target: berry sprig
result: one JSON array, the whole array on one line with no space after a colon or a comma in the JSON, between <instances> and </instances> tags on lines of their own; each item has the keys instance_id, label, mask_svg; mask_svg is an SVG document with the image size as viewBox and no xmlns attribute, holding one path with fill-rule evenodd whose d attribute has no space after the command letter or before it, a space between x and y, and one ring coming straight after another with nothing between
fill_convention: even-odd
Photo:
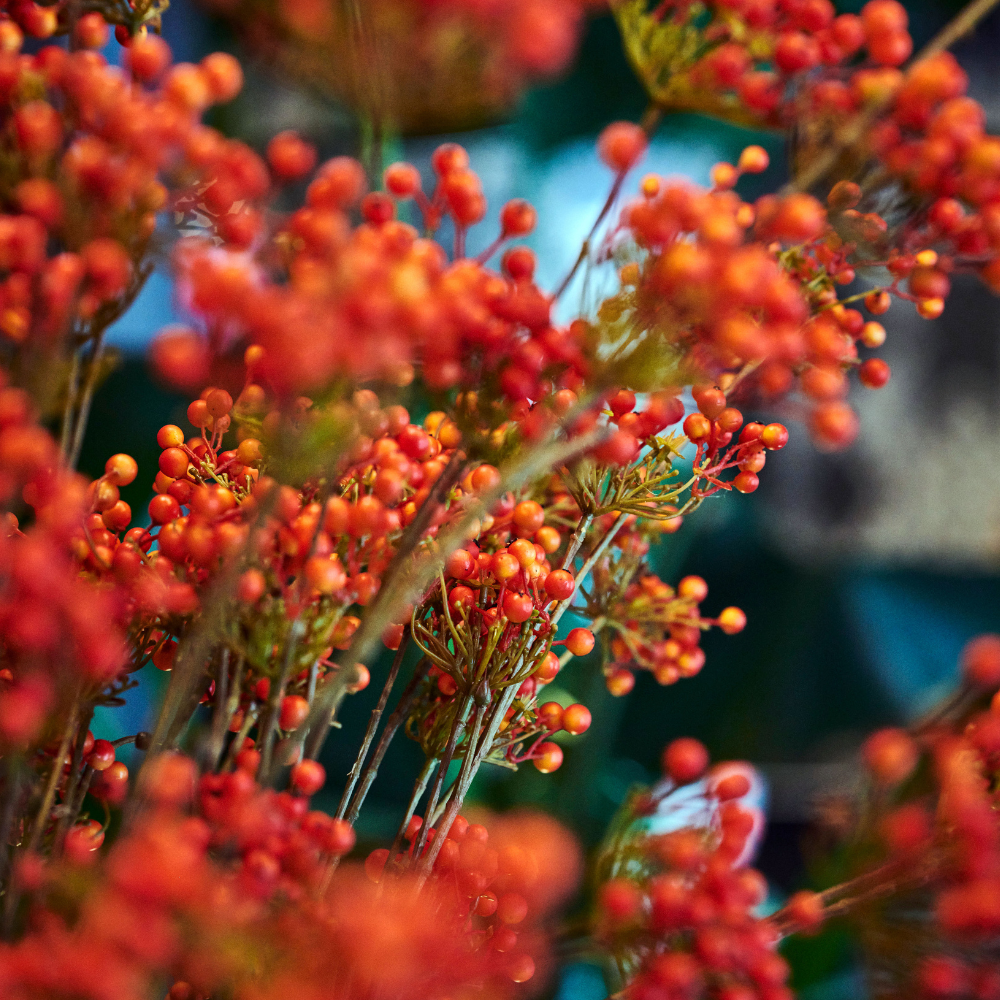
<instances>
[{"instance_id":1,"label":"berry sprig","mask_svg":"<svg viewBox=\"0 0 1000 1000\"><path fill-rule=\"evenodd\" d=\"M760 819L750 797L752 787L747 765L720 764L708 771L709 753L698 741L682 737L664 748L664 781L632 796L601 854L601 879L595 923L600 940L616 961L626 996L644 1000L662 996L728 998L732 997L791 998L786 983L790 966L777 952L778 931L754 912L767 897L767 883L759 872L747 866Z\"/></svg>"}]
</instances>

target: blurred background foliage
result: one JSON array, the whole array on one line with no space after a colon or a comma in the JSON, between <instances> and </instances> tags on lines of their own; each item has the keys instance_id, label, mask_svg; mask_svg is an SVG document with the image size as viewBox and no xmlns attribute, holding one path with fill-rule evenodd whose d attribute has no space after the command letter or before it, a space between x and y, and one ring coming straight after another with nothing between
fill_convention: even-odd
<instances>
[{"instance_id":1,"label":"blurred background foliage","mask_svg":"<svg viewBox=\"0 0 1000 1000\"><path fill-rule=\"evenodd\" d=\"M577 662L560 676L558 687L593 710L594 726L573 742L559 773L487 773L477 779L472 798L492 808L534 803L566 820L592 847L631 785L655 778L662 745L679 734L701 737L717 758L747 758L761 770L768 785L770 825L757 862L780 895L824 879L823 830L836 820L837 796L849 792L856 773L854 755L863 733L875 726L911 719L955 676L957 651L973 633L1000 628L1000 336L999 302L972 282L960 286L940 321L922 321L902 302L885 317L894 377L887 388L858 401L863 423L861 441L843 455L819 455L800 432L771 465L753 497L720 495L652 552L651 561L664 580L695 572L709 581L708 613L734 603L746 610L750 625L735 638L713 631L703 640L708 663L698 677L664 689L645 673L628 699L608 695L595 663ZM570 266L611 182L593 150L596 134L611 119L639 119L646 103L622 53L614 22L607 14L590 20L574 66L562 79L530 91L506 121L461 135L386 137L382 160L409 159L425 170L429 153L444 138L466 144L490 202L490 213L469 241L472 253L492 240L499 206L510 196L527 197L539 210L539 227L529 241L539 256L539 284L552 287ZM141 349L159 327L182 317L164 263L134 307L112 330L119 364L97 395L82 461L83 471L98 475L108 454L126 450L139 461L140 478L122 494L136 510L145 509L157 460L156 431L164 422L182 423L187 400L165 393L149 380ZM174 0L163 27L178 61L219 49L232 51L245 61L248 82L240 99L217 111L213 124L261 149L275 132L293 127L318 146L322 156L360 152L365 135L347 110L258 66L222 24L188 0ZM665 118L643 168L705 182L713 162L735 159L743 145L760 141L773 156L767 175L747 178L746 198L782 183L784 155L781 140L686 114ZM845 933L835 928L789 949L796 984L810 1000L864 995ZM380 772L359 831L364 840L392 832L421 757L413 744L396 740ZM994 66L1000 40L1000 17L994 15L956 49L994 131L1000 130L1000 79ZM342 712L343 736L329 740L325 757L331 807L382 685L374 683ZM907 3L917 49L954 14L960 2ZM563 1000L605 996L597 971L574 964L554 988ZM147 701L136 700L115 719L121 730L97 733L112 738L143 727ZM413 413L427 407L413 398Z\"/></svg>"}]
</instances>

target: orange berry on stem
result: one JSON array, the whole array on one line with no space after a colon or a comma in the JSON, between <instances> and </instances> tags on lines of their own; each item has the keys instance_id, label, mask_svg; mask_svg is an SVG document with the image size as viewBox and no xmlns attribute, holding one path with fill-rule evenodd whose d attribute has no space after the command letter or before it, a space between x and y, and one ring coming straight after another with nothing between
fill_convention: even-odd
<instances>
[{"instance_id":1,"label":"orange berry on stem","mask_svg":"<svg viewBox=\"0 0 1000 1000\"><path fill-rule=\"evenodd\" d=\"M356 842L356 834L352 826L346 820L334 818L326 832L324 844L325 848L330 854L338 857L348 854L353 848Z\"/></svg>"},{"instance_id":2,"label":"orange berry on stem","mask_svg":"<svg viewBox=\"0 0 1000 1000\"><path fill-rule=\"evenodd\" d=\"M558 675L560 668L558 657L550 650L536 668L532 676L541 684L551 682Z\"/></svg>"},{"instance_id":3,"label":"orange berry on stem","mask_svg":"<svg viewBox=\"0 0 1000 1000\"><path fill-rule=\"evenodd\" d=\"M134 481L138 472L138 466L134 458L126 454L116 454L108 459L105 466L105 474L109 481L118 486L128 485Z\"/></svg>"},{"instance_id":4,"label":"orange berry on stem","mask_svg":"<svg viewBox=\"0 0 1000 1000\"><path fill-rule=\"evenodd\" d=\"M731 635L739 633L745 628L747 619L745 613L737 607L732 606L724 609L718 617L718 625L724 633Z\"/></svg>"},{"instance_id":5,"label":"orange berry on stem","mask_svg":"<svg viewBox=\"0 0 1000 1000\"><path fill-rule=\"evenodd\" d=\"M778 450L784 447L787 443L789 435L787 429L784 425L776 423L772 423L763 428L759 436L761 443L769 450Z\"/></svg>"},{"instance_id":6,"label":"orange berry on stem","mask_svg":"<svg viewBox=\"0 0 1000 1000\"><path fill-rule=\"evenodd\" d=\"M740 171L748 173L762 173L769 165L769 155L760 145L752 145L745 148L740 155L737 166Z\"/></svg>"},{"instance_id":7,"label":"orange berry on stem","mask_svg":"<svg viewBox=\"0 0 1000 1000\"><path fill-rule=\"evenodd\" d=\"M552 773L560 767L563 761L563 751L558 745L552 742L546 741L539 745L536 751L538 755L532 761L536 769L544 774Z\"/></svg>"},{"instance_id":8,"label":"orange berry on stem","mask_svg":"<svg viewBox=\"0 0 1000 1000\"><path fill-rule=\"evenodd\" d=\"M859 422L856 414L846 402L826 402L817 406L810 417L810 429L817 446L829 450L837 450L848 447L855 439L859 430Z\"/></svg>"},{"instance_id":9,"label":"orange berry on stem","mask_svg":"<svg viewBox=\"0 0 1000 1000\"><path fill-rule=\"evenodd\" d=\"M528 235L535 227L537 220L537 212L531 204L523 199L514 199L509 201L502 207L500 215L501 230L504 237L520 237Z\"/></svg>"},{"instance_id":10,"label":"orange berry on stem","mask_svg":"<svg viewBox=\"0 0 1000 1000\"><path fill-rule=\"evenodd\" d=\"M125 61L133 76L138 80L145 83L155 82L163 73L171 63L172 55L170 48L160 35L148 34L133 40L129 46L125 57Z\"/></svg>"},{"instance_id":11,"label":"orange berry on stem","mask_svg":"<svg viewBox=\"0 0 1000 1000\"><path fill-rule=\"evenodd\" d=\"M395 197L405 199L413 197L421 188L421 180L419 172L416 167L409 163L403 162L398 162L387 167L383 174L383 182L386 190Z\"/></svg>"},{"instance_id":12,"label":"orange berry on stem","mask_svg":"<svg viewBox=\"0 0 1000 1000\"><path fill-rule=\"evenodd\" d=\"M572 704L563 711L562 722L563 729L572 735L578 735L590 728L592 717L590 710L582 704Z\"/></svg>"},{"instance_id":13,"label":"orange berry on stem","mask_svg":"<svg viewBox=\"0 0 1000 1000\"><path fill-rule=\"evenodd\" d=\"M390 853L388 849L381 848L372 851L365 860L364 865L364 869L367 876L373 882L380 882Z\"/></svg>"},{"instance_id":14,"label":"orange berry on stem","mask_svg":"<svg viewBox=\"0 0 1000 1000\"><path fill-rule=\"evenodd\" d=\"M601 160L616 173L622 173L634 166L643 155L648 145L648 138L642 128L632 123L623 121L609 124L601 133L598 140L598 152Z\"/></svg>"},{"instance_id":15,"label":"orange berry on stem","mask_svg":"<svg viewBox=\"0 0 1000 1000\"><path fill-rule=\"evenodd\" d=\"M575 583L573 575L565 570L554 570L545 577L544 588L547 595L556 600L564 600L572 596L575 589Z\"/></svg>"},{"instance_id":16,"label":"orange berry on stem","mask_svg":"<svg viewBox=\"0 0 1000 1000\"><path fill-rule=\"evenodd\" d=\"M515 507L512 514L512 520L517 527L527 532L533 533L543 526L544 520L544 509L535 501L529 500L518 503Z\"/></svg>"},{"instance_id":17,"label":"orange berry on stem","mask_svg":"<svg viewBox=\"0 0 1000 1000\"><path fill-rule=\"evenodd\" d=\"M585 628L579 627L571 630L565 640L564 644L569 652L576 656L583 656L587 655L594 649L595 643L595 638L593 632Z\"/></svg>"},{"instance_id":18,"label":"orange berry on stem","mask_svg":"<svg viewBox=\"0 0 1000 1000\"><path fill-rule=\"evenodd\" d=\"M635 677L632 671L620 667L611 670L606 677L606 685L610 694L615 697L621 697L630 693L634 687L635 683Z\"/></svg>"},{"instance_id":19,"label":"orange berry on stem","mask_svg":"<svg viewBox=\"0 0 1000 1000\"><path fill-rule=\"evenodd\" d=\"M301 139L299 135L293 131L284 131L274 136L269 142L266 154L268 163L274 175L282 181L296 180L309 174L316 167L317 155L315 147Z\"/></svg>"},{"instance_id":20,"label":"orange berry on stem","mask_svg":"<svg viewBox=\"0 0 1000 1000\"><path fill-rule=\"evenodd\" d=\"M529 595L509 591L504 595L503 604L503 612L509 621L516 623L522 623L530 619L534 610L534 605L532 599Z\"/></svg>"},{"instance_id":21,"label":"orange berry on stem","mask_svg":"<svg viewBox=\"0 0 1000 1000\"><path fill-rule=\"evenodd\" d=\"M563 722L563 710L559 703L554 701L544 703L537 708L538 722L551 732L555 732L562 728Z\"/></svg>"},{"instance_id":22,"label":"orange berry on stem","mask_svg":"<svg viewBox=\"0 0 1000 1000\"><path fill-rule=\"evenodd\" d=\"M94 740L93 748L87 758L87 762L95 771L102 771L107 769L115 762L116 754L115 748L112 743L104 739Z\"/></svg>"},{"instance_id":23,"label":"orange berry on stem","mask_svg":"<svg viewBox=\"0 0 1000 1000\"><path fill-rule=\"evenodd\" d=\"M280 709L279 725L282 730L290 731L298 729L308 716L309 712L309 704L305 698L297 695L288 695L283 698Z\"/></svg>"},{"instance_id":24,"label":"orange berry on stem","mask_svg":"<svg viewBox=\"0 0 1000 1000\"><path fill-rule=\"evenodd\" d=\"M786 905L786 911L804 933L815 933L822 925L824 918L824 907L822 898L818 893L806 890L802 890L792 895Z\"/></svg>"},{"instance_id":25,"label":"orange berry on stem","mask_svg":"<svg viewBox=\"0 0 1000 1000\"><path fill-rule=\"evenodd\" d=\"M712 423L707 417L700 413L695 413L688 416L684 421L683 426L683 430L685 434L692 443L699 443L708 439L712 432Z\"/></svg>"},{"instance_id":26,"label":"orange berry on stem","mask_svg":"<svg viewBox=\"0 0 1000 1000\"><path fill-rule=\"evenodd\" d=\"M890 379L891 371L889 365L883 360L879 358L870 358L859 366L858 376L861 383L869 389L879 389L886 385Z\"/></svg>"},{"instance_id":27,"label":"orange berry on stem","mask_svg":"<svg viewBox=\"0 0 1000 1000\"><path fill-rule=\"evenodd\" d=\"M325 782L326 775L324 767L318 762L310 759L306 759L293 766L291 773L291 782L293 787L307 797L311 796L321 788Z\"/></svg>"},{"instance_id":28,"label":"orange berry on stem","mask_svg":"<svg viewBox=\"0 0 1000 1000\"><path fill-rule=\"evenodd\" d=\"M699 603L707 597L708 591L708 586L706 582L702 577L694 575L690 575L681 579L677 586L677 592L678 596L695 603Z\"/></svg>"}]
</instances>

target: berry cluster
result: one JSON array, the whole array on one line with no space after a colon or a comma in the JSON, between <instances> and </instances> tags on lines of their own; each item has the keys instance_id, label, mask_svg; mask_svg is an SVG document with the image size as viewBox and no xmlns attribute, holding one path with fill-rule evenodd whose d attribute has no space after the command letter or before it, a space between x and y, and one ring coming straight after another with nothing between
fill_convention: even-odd
<instances>
[{"instance_id":1,"label":"berry cluster","mask_svg":"<svg viewBox=\"0 0 1000 1000\"><path fill-rule=\"evenodd\" d=\"M821 893L799 892L773 920L783 933L816 930L824 920L843 913L877 924L870 941L881 943L871 957L887 980L926 999L994 996L1000 982L1000 965L986 943L994 940L1000 925L998 882L1000 875L1000 834L996 822L996 782L1000 750L1000 638L995 634L973 639L962 653L963 687L934 716L910 730L889 727L873 733L862 746L862 758L871 781L871 797L858 818L853 847L860 873L849 881ZM918 934L922 959L916 966L898 963L895 949Z\"/></svg>"},{"instance_id":2,"label":"berry cluster","mask_svg":"<svg viewBox=\"0 0 1000 1000\"><path fill-rule=\"evenodd\" d=\"M714 189L706 192L649 175L642 180L642 196L625 207L619 224L635 242L640 258L620 268L622 291L603 303L597 316L611 341L638 330L657 343L660 354L679 366L693 366L716 382L702 387L702 414L684 426L689 438L713 451L713 441L740 428L743 415L726 407L726 392L739 383L741 392L757 391L773 401L798 388L809 405L809 423L816 441L827 448L848 446L858 431L856 417L843 399L848 390L848 372L857 367L862 384L876 389L888 382L889 368L879 358L860 363L856 343L876 347L885 339L882 328L838 301L837 287L853 280L858 243L847 243L820 203L809 195L765 196L754 205L741 201L731 189L742 171L765 169L768 160L760 147L747 147L738 166L719 164L713 170ZM734 485L755 488L757 470L748 467ZM732 453L719 468L742 464L740 454ZM709 420L722 421L713 438ZM751 428L749 424L740 439L745 445ZM840 205L840 191L832 198Z\"/></svg>"},{"instance_id":3,"label":"berry cluster","mask_svg":"<svg viewBox=\"0 0 1000 1000\"><path fill-rule=\"evenodd\" d=\"M115 594L78 576L72 545L89 501L86 480L58 466L58 445L37 422L29 394L8 384L0 390L0 494L7 509L0 537L0 626L4 635L0 651L0 742L9 748L30 745L46 735L50 717L81 691L94 698L112 681L126 660L124 609ZM118 455L109 462L109 481L125 484L135 477L134 463ZM29 509L30 523L22 530L10 509L22 499Z\"/></svg>"},{"instance_id":4,"label":"berry cluster","mask_svg":"<svg viewBox=\"0 0 1000 1000\"><path fill-rule=\"evenodd\" d=\"M629 807L640 819L627 826L606 846L602 862L605 878L599 892L598 923L602 940L628 978L625 995L636 1000L697 997L784 1000L793 995L786 985L789 964L774 950L779 937L774 927L754 913L767 896L767 885L760 873L746 866L749 839L758 823L754 808L741 801L750 793L750 780L738 766L721 764L706 773L709 754L698 741L682 737L668 746L662 754L666 780L648 792L637 793ZM660 823L675 811L681 816L668 833L649 832L650 815ZM693 791L685 787L700 781Z\"/></svg>"},{"instance_id":5,"label":"berry cluster","mask_svg":"<svg viewBox=\"0 0 1000 1000\"><path fill-rule=\"evenodd\" d=\"M375 854L363 865L337 863L356 843L349 824L310 809L307 797L260 788L242 764L226 774L201 776L191 759L170 753L144 771L139 789L146 807L142 818L102 857L98 850L105 835L99 823L73 827L62 863L44 868L36 857L24 857L17 872L18 886L32 894L35 931L17 943L0 946L0 989L11 998L45 995L112 996L125 1000L148 996L166 978L170 999L213 995L229 987L239 996L306 996L327 994L362 998L376 993L402 997L444 997L474 981L490 983L491 995L504 996L534 973L533 953L542 958L545 915L573 889L581 869L576 847L566 832L546 817L527 814L484 824L457 823L429 882L417 892L412 877L393 874ZM82 897L71 888L86 884Z\"/></svg>"},{"instance_id":6,"label":"berry cluster","mask_svg":"<svg viewBox=\"0 0 1000 1000\"><path fill-rule=\"evenodd\" d=\"M264 348L259 373L280 395L316 391L340 376L407 386L418 362L423 380L435 390L486 385L513 400L528 396L538 400L555 376L578 386L586 369L579 332L550 325L548 300L533 283L534 257L528 250L510 250L505 258L505 276L490 271L480 261L463 258L462 247L464 230L484 217L485 204L477 177L468 168L468 156L461 147L446 144L433 156L440 183L432 198L422 196L418 178L398 164L386 172L387 188L398 198L416 197L432 230L446 213L456 226L455 260L450 263L442 246L396 218L394 197L382 192L365 193L365 175L358 162L340 157L321 166L306 192L306 206L291 214L278 232L269 235L264 216L244 212L248 228L223 248L189 239L182 244L176 261L190 307L210 329L226 329L226 338L207 342L190 331L168 331L154 347L154 365L167 380L186 387L203 383L211 357L230 351L235 338ZM527 234L534 224L534 212L524 202L505 208L502 239ZM364 222L352 228L347 212L358 205ZM260 249L259 261L240 251L249 247Z\"/></svg>"},{"instance_id":7,"label":"berry cluster","mask_svg":"<svg viewBox=\"0 0 1000 1000\"><path fill-rule=\"evenodd\" d=\"M435 149L426 176L413 163L391 163L375 191L360 161L340 156L317 167L317 151L290 131L274 137L262 155L200 124L202 112L240 90L241 68L225 54L175 66L156 28L162 5L19 2L0 12L0 336L0 883L0 993L16 1000L74 997L194 998L510 996L546 964L545 919L576 883L580 859L565 832L538 816L470 823L467 799L482 765L555 772L575 739L595 739L590 709L551 682L574 660L624 695L644 668L666 686L703 668L702 631L741 632L746 617L734 606L706 615L707 582L691 575L670 586L650 567L650 550L714 494L755 492L768 455L788 443L785 424L744 419L745 400L767 399L806 419L820 446L845 447L858 430L846 398L851 370L870 389L887 383L888 365L858 352L882 345L880 317L896 295L938 316L958 269L995 281L1000 161L957 63L941 55L899 71L911 48L903 8L889 0L837 17L826 0L726 0L725 4L616 3L631 54L660 103L797 128L805 151L831 143L855 173L820 192L739 198L736 183L769 165L760 146L713 168L709 190L648 175L595 255L618 266L615 293L564 326L551 318L648 143L652 124L612 123L597 140L613 189L574 267L552 295L535 284L535 255L515 242L535 229L535 208L518 198L501 207L497 237L475 260L465 254L468 230L487 216L482 185L460 145ZM632 797L603 852L596 937L618 962L621 994L637 1000L786 1000L788 971L775 942L878 900L885 922L921 914L920 962L888 962L926 997L994 996L1000 972L982 945L999 931L1000 834L995 821L1000 731L1000 638L984 637L966 650L964 690L917 729L876 732L863 751L876 788L861 815L859 876L824 893L800 893L767 921L756 913L767 887L748 864L762 824L749 765L710 765L701 743L677 739L664 751L664 782ZM230 10L283 58L362 103L373 130L440 112L467 118L506 104L529 77L566 64L585 4L580 0L374 0L347 31L339 3L299 0ZM152 234L167 207L191 231L174 249L179 302L191 325L162 332L150 352L156 374L189 394L186 424L161 426L152 500L138 522L121 492L141 473L130 455L114 454L92 484L73 472L103 361L103 332L136 295L149 270ZM416 741L424 758L393 842L352 863L356 820L397 733ZM379 644L395 654L333 815L308 807L327 782L319 756L347 696L369 685ZM148 663L171 675L151 731L108 741L101 710L121 706ZM72 46L21 54L23 34L72 33ZM125 50L120 71L96 53L112 23ZM437 407L417 422L403 403L416 382ZM841 150L841 118L872 125L863 142ZM841 293L863 271L885 281L845 300ZM286 214L278 210L298 181L306 201Z\"/></svg>"},{"instance_id":8,"label":"berry cluster","mask_svg":"<svg viewBox=\"0 0 1000 1000\"><path fill-rule=\"evenodd\" d=\"M895 0L870 0L859 14L839 14L828 0L723 0L696 5L677 0L655 3L648 0L630 0L615 7L629 55L652 98L662 107L700 111L746 123L787 127L790 121L807 116L811 128L821 128L829 119L859 110L871 97L872 81L883 80L882 69L899 67L913 52L906 10Z\"/></svg>"},{"instance_id":9,"label":"berry cluster","mask_svg":"<svg viewBox=\"0 0 1000 1000\"><path fill-rule=\"evenodd\" d=\"M529 84L563 71L574 56L586 13L602 6L602 0L376 0L355 14L332 0L283 0L275 5L247 0L240 3L206 0L206 6L232 23L256 53L313 86L318 86L402 129L442 132L483 122L509 110Z\"/></svg>"},{"instance_id":10,"label":"berry cluster","mask_svg":"<svg viewBox=\"0 0 1000 1000\"><path fill-rule=\"evenodd\" d=\"M634 669L645 669L652 672L658 683L668 685L699 673L705 663L705 655L699 645L702 630L716 625L728 634L736 634L745 627L746 617L738 607L726 607L715 620L701 616L699 605L708 594L708 586L700 576L687 576L679 581L675 589L650 572L629 583L621 597L611 608L610 620L615 634L610 640L611 661L606 667L608 688L615 695L627 694L635 684Z\"/></svg>"}]
</instances>

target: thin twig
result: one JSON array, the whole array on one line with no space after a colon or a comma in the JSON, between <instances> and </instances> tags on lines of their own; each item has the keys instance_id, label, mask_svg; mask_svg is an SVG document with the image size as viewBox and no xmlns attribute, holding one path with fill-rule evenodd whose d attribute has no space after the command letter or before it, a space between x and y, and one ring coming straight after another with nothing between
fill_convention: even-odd
<instances>
[{"instance_id":1,"label":"thin twig","mask_svg":"<svg viewBox=\"0 0 1000 1000\"><path fill-rule=\"evenodd\" d=\"M49 777L42 800L25 849L26 854L32 852L37 846L51 811L56 792L63 770L66 755L75 730L79 711L79 703L74 701Z\"/></svg>"},{"instance_id":2,"label":"thin twig","mask_svg":"<svg viewBox=\"0 0 1000 1000\"><path fill-rule=\"evenodd\" d=\"M627 518L626 514L619 514L617 519L585 562L575 578L574 594L589 573L626 522ZM571 595L563 601L551 617L551 625L555 626L570 606L575 595Z\"/></svg>"},{"instance_id":3,"label":"thin twig","mask_svg":"<svg viewBox=\"0 0 1000 1000\"><path fill-rule=\"evenodd\" d=\"M374 753L366 764L353 798L348 809L338 808L337 818L347 818L349 823L354 824L370 788L376 778L380 764L391 742L414 702L419 685L426 673L426 665L423 670L418 667L413 677L405 689L398 705L390 716Z\"/></svg>"},{"instance_id":4,"label":"thin twig","mask_svg":"<svg viewBox=\"0 0 1000 1000\"><path fill-rule=\"evenodd\" d=\"M553 302L557 301L567 289L581 266L588 258L592 243L599 227L614 206L628 171L624 170L617 174L607 198L584 240L579 253L570 270L559 284L553 296ZM651 105L644 114L640 124L649 139L654 134L662 118L662 109Z\"/></svg>"},{"instance_id":5,"label":"thin twig","mask_svg":"<svg viewBox=\"0 0 1000 1000\"><path fill-rule=\"evenodd\" d=\"M398 852L405 832L415 812L420 799L426 789L435 761L435 757L429 757L426 761L414 786L405 815L399 826L390 851L390 858L394 858Z\"/></svg>"},{"instance_id":6,"label":"thin twig","mask_svg":"<svg viewBox=\"0 0 1000 1000\"><path fill-rule=\"evenodd\" d=\"M401 667L408 645L408 629L405 629L403 638L397 651L376 707L372 713L366 733L353 766L348 776L348 781L344 789L337 813L342 814L353 792L371 744Z\"/></svg>"},{"instance_id":7,"label":"thin twig","mask_svg":"<svg viewBox=\"0 0 1000 1000\"><path fill-rule=\"evenodd\" d=\"M286 642L285 653L280 674L270 686L269 695L258 732L258 744L261 754L259 773L261 784L269 784L272 778L271 769L275 737L279 721L281 705L291 672L300 639L305 635L306 627L300 618L296 618L290 627Z\"/></svg>"},{"instance_id":8,"label":"thin twig","mask_svg":"<svg viewBox=\"0 0 1000 1000\"><path fill-rule=\"evenodd\" d=\"M72 809L76 799L77 786L83 775L83 751L93 715L94 707L92 704L85 707L78 728L70 770L69 779L65 792L63 810L58 823L54 843L54 849L58 852L61 848L63 838L70 825L76 819L76 812Z\"/></svg>"},{"instance_id":9,"label":"thin twig","mask_svg":"<svg viewBox=\"0 0 1000 1000\"><path fill-rule=\"evenodd\" d=\"M464 698L455 715L450 731L447 743L442 753L441 760L429 795L424 817L424 821L413 847L414 858L419 858L427 841L431 820L435 810L447 772L451 764L458 741L466 727L467 714L472 706L473 700L471 693ZM471 754L474 748L470 743L467 753Z\"/></svg>"}]
</instances>

